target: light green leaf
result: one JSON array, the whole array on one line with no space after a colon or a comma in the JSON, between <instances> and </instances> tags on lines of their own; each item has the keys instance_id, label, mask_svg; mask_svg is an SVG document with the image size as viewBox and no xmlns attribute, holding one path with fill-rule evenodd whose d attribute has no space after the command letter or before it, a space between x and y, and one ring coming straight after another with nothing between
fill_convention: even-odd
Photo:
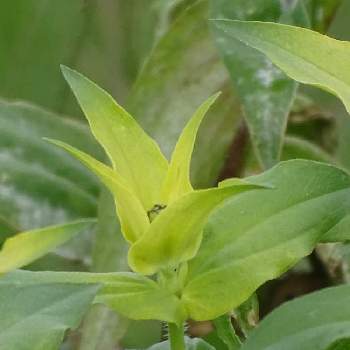
<instances>
[{"instance_id":1,"label":"light green leaf","mask_svg":"<svg viewBox=\"0 0 350 350\"><path fill-rule=\"evenodd\" d=\"M198 249L202 239L203 228L210 214L214 208L233 195L256 188L257 185L247 184L242 185L194 191L181 197L170 206L162 211L155 219L148 230L129 250L128 259L129 264L133 270L143 274L152 274L164 268L175 268L177 265L194 257Z\"/></svg>"},{"instance_id":2,"label":"light green leaf","mask_svg":"<svg viewBox=\"0 0 350 350\"><path fill-rule=\"evenodd\" d=\"M348 60L350 53L350 43L337 40L307 29L285 25L271 23L215 20L216 26L232 37L236 38L262 52L275 64L285 72L292 78L302 83L309 84L322 88L338 96L343 102L348 112L350 112L350 69L348 64Z\"/></svg>"},{"instance_id":3,"label":"light green leaf","mask_svg":"<svg viewBox=\"0 0 350 350\"><path fill-rule=\"evenodd\" d=\"M213 26L213 33L216 44L229 72L236 91L239 94L255 152L260 163L265 168L269 168L278 162L281 151L288 116L295 94L297 84L271 63L264 55L234 39ZM283 0L279 1L273 0L211 0L211 18L249 20L255 20L298 24L307 27L309 23L307 13L301 0L291 1Z\"/></svg>"},{"instance_id":4,"label":"light green leaf","mask_svg":"<svg viewBox=\"0 0 350 350\"><path fill-rule=\"evenodd\" d=\"M161 203L169 204L183 195L193 190L190 179L190 167L192 154L197 133L200 125L205 115L211 106L216 100L221 93L218 93L206 100L197 110L183 130L176 145L172 155L166 179L163 185L162 198Z\"/></svg>"},{"instance_id":5,"label":"light green leaf","mask_svg":"<svg viewBox=\"0 0 350 350\"><path fill-rule=\"evenodd\" d=\"M90 156L65 143L55 140L46 139L50 142L64 149L78 159L98 176L103 183L107 186L114 196L118 215L121 223L123 233L126 239L131 242L134 242L142 235L149 225L149 221L145 210L137 197L128 189L128 185L125 180L114 170Z\"/></svg>"},{"instance_id":6,"label":"light green leaf","mask_svg":"<svg viewBox=\"0 0 350 350\"><path fill-rule=\"evenodd\" d=\"M97 285L92 285L61 283L55 283L47 284L44 282L25 285L20 279L17 281L13 279L10 282L7 277L0 279L0 309L1 313L0 324L0 348L8 350L57 350L63 340L66 330L70 328L77 328L83 315L88 309L93 299L99 288Z\"/></svg>"},{"instance_id":7,"label":"light green leaf","mask_svg":"<svg viewBox=\"0 0 350 350\"><path fill-rule=\"evenodd\" d=\"M43 272L15 271L0 279L0 286L16 285L26 287L43 284L47 285L72 284L101 284L102 286L97 295L95 301L97 303L103 303L115 311L131 319L148 319L163 320L167 322L179 323L183 322L186 317L186 313L177 296L173 295L166 289L161 288L156 282L144 276L128 272L108 273L65 272Z\"/></svg>"},{"instance_id":8,"label":"light green leaf","mask_svg":"<svg viewBox=\"0 0 350 350\"><path fill-rule=\"evenodd\" d=\"M310 253L318 242L324 240L331 229L350 214L350 176L342 170L326 164L303 160L291 160L280 164L259 176L247 178L249 182L260 184L268 183L272 185L273 189L263 189L246 193L234 198L213 214L205 228L202 243L194 259L189 261L187 280L182 295L182 301L193 319L200 320L212 319L235 308L247 299L261 284L282 274L302 258ZM342 238L346 236L347 229Z\"/></svg>"},{"instance_id":9,"label":"light green leaf","mask_svg":"<svg viewBox=\"0 0 350 350\"><path fill-rule=\"evenodd\" d=\"M110 159L114 168L129 185L132 189L135 195L138 196L146 211L152 208L154 204L159 203L160 187L165 178L168 166L167 161L164 157L155 141L148 136L131 116L120 106L116 103L110 95L95 84L80 74L66 67L62 67L62 71L65 77L76 97L88 120L92 131L94 135L104 148Z\"/></svg>"},{"instance_id":10,"label":"light green leaf","mask_svg":"<svg viewBox=\"0 0 350 350\"><path fill-rule=\"evenodd\" d=\"M40 229L24 232L6 240L0 252L0 274L8 272L26 265L53 250L58 246L69 240L95 222L95 219L86 219L62 225L48 227Z\"/></svg>"},{"instance_id":11,"label":"light green leaf","mask_svg":"<svg viewBox=\"0 0 350 350\"><path fill-rule=\"evenodd\" d=\"M328 288L294 300L283 305L267 316L254 331L250 333L250 336L242 346L242 350L272 350L276 349L291 350L308 350L313 349L318 350L323 350L339 339L345 338L350 336L350 284L338 287Z\"/></svg>"}]
</instances>

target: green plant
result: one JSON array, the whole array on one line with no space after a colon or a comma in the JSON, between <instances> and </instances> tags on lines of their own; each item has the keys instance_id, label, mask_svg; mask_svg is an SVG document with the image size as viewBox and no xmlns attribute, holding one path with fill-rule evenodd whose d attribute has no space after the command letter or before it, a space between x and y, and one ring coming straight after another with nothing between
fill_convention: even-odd
<instances>
[{"instance_id":1,"label":"green plant","mask_svg":"<svg viewBox=\"0 0 350 350\"><path fill-rule=\"evenodd\" d=\"M350 209L350 176L344 171L332 166L307 160L298 160L283 162L262 174L244 179L227 179L214 188L194 191L190 181L189 168L197 130L206 112L214 102L217 95L210 98L201 105L184 129L168 163L156 144L139 126L132 117L103 90L77 72L63 67L63 72L88 120L93 134L103 147L110 159L112 168L60 141L51 141L73 155L94 172L113 194L123 234L129 245L128 260L132 272L108 273L11 271L43 255L68 239L90 222L83 221L64 226L20 234L6 241L0 255L0 261L7 261L1 267L1 273L7 273L0 280L1 305L6 305L6 314L0 332L0 345L7 349L52 349L57 347L66 329L75 326L91 302L102 303L132 319L155 319L168 322L171 349L185 350L185 339L189 349L212 349L203 341L184 338L184 322L189 319L198 320L212 320L228 313L248 299L261 284L280 275L313 250L317 243L349 240L347 225ZM218 333L230 349L238 348L241 344L229 323L217 321ZM339 333L326 339L322 345L327 346L345 336ZM255 349L252 340L242 348ZM154 346L161 349L169 347L168 342ZM310 342L317 341L318 333L311 335ZM337 311L328 322L337 322ZM27 330L24 336L18 337L24 326ZM347 287L341 287L340 292L347 291ZM35 299L34 295L46 295Z\"/></svg>"}]
</instances>

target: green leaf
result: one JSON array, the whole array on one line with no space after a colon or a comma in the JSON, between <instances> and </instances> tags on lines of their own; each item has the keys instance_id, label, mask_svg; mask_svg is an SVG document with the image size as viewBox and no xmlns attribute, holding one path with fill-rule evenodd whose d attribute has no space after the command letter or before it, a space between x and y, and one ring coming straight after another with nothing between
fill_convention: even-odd
<instances>
[{"instance_id":1,"label":"green leaf","mask_svg":"<svg viewBox=\"0 0 350 350\"><path fill-rule=\"evenodd\" d=\"M90 156L65 143L55 140L46 139L50 142L62 148L78 159L98 176L103 183L107 186L114 196L118 215L121 223L123 233L126 239L130 242L134 242L145 232L149 225L149 221L145 210L137 197L128 189L128 185L125 180L114 170Z\"/></svg>"},{"instance_id":2,"label":"green leaf","mask_svg":"<svg viewBox=\"0 0 350 350\"><path fill-rule=\"evenodd\" d=\"M0 252L0 274L22 267L41 257L72 238L76 235L81 232L97 220L94 219L85 219L62 225L48 227L40 229L24 232L6 240Z\"/></svg>"},{"instance_id":3,"label":"green leaf","mask_svg":"<svg viewBox=\"0 0 350 350\"><path fill-rule=\"evenodd\" d=\"M250 336L242 346L242 350L264 350L277 349L290 350L294 349L303 350L318 349L323 350L340 338L350 337L350 284L338 287L328 288L294 300L283 305L267 316L254 331L250 333Z\"/></svg>"},{"instance_id":4,"label":"green leaf","mask_svg":"<svg viewBox=\"0 0 350 350\"><path fill-rule=\"evenodd\" d=\"M241 115L238 102L227 83L228 78L225 66L221 61L210 34L208 18L209 18L208 1L201 0L181 13L153 49L150 56L146 61L132 90L127 104L128 110L139 122L142 126L159 144L165 155L170 158L172 152L180 134L189 118L204 100L218 91L223 91L222 95L208 113L199 131L191 167L191 174L192 184L196 187L206 188L216 183L226 158L228 149L234 136Z\"/></svg>"},{"instance_id":5,"label":"green leaf","mask_svg":"<svg viewBox=\"0 0 350 350\"><path fill-rule=\"evenodd\" d=\"M0 278L0 286L5 285L22 285L27 288L33 286L42 284L47 285L55 284L56 286L60 284L84 284L89 285L94 284L101 284L102 286L93 302L105 304L113 310L131 319L150 319L163 320L167 322L180 323L184 321L186 314L177 296L172 294L154 281L144 276L128 272L106 273L64 272L44 272L14 271Z\"/></svg>"},{"instance_id":6,"label":"green leaf","mask_svg":"<svg viewBox=\"0 0 350 350\"><path fill-rule=\"evenodd\" d=\"M169 204L186 193L193 191L190 179L190 164L196 136L200 125L205 115L211 106L216 100L220 94L215 94L215 95L206 100L197 110L183 130L176 145L172 155L166 179L163 186L161 203Z\"/></svg>"},{"instance_id":7,"label":"green leaf","mask_svg":"<svg viewBox=\"0 0 350 350\"><path fill-rule=\"evenodd\" d=\"M248 184L234 186L194 191L181 197L166 209L162 210L152 223L147 232L129 249L128 260L130 266L133 270L143 274L152 274L163 268L176 268L177 265L194 257L198 249L202 239L203 228L210 214L214 208L230 197L245 191L247 191L257 188L256 185Z\"/></svg>"},{"instance_id":8,"label":"green leaf","mask_svg":"<svg viewBox=\"0 0 350 350\"><path fill-rule=\"evenodd\" d=\"M297 84L271 63L264 55L234 39L213 26L213 32L216 44L226 65L236 89L240 97L251 138L257 157L264 168L268 168L276 164L279 159L288 116L295 94ZM308 26L309 22L303 1L247 0L211 0L211 18L270 21L271 22L284 22L298 24L302 26Z\"/></svg>"},{"instance_id":9,"label":"green leaf","mask_svg":"<svg viewBox=\"0 0 350 350\"><path fill-rule=\"evenodd\" d=\"M350 347L350 338L346 338L348 339L342 339L338 340L329 346L326 350L348 350Z\"/></svg>"},{"instance_id":10,"label":"green leaf","mask_svg":"<svg viewBox=\"0 0 350 350\"><path fill-rule=\"evenodd\" d=\"M80 74L66 67L62 67L62 71L65 77L76 97L88 120L92 131L94 135L104 148L112 163L113 167L128 184L132 189L135 195L139 197L146 211L152 208L155 204L159 202L160 191L160 187L164 180L167 171L168 165L157 144L148 136L131 116L120 106L116 103L110 95L95 84Z\"/></svg>"},{"instance_id":11,"label":"green leaf","mask_svg":"<svg viewBox=\"0 0 350 350\"><path fill-rule=\"evenodd\" d=\"M347 63L350 52L350 43L337 40L307 29L279 24L256 22L232 21L223 21L219 20L214 23L228 35L240 40L267 55L269 59L293 79L305 84L310 84L324 89L339 97L343 102L348 112L350 112L350 69Z\"/></svg>"},{"instance_id":12,"label":"green leaf","mask_svg":"<svg viewBox=\"0 0 350 350\"><path fill-rule=\"evenodd\" d=\"M15 280L9 281L6 277L0 279L0 308L1 312L0 325L0 348L8 350L57 350L63 340L66 330L70 328L77 328L82 317L89 307L93 299L99 288L97 285L90 285L62 283L56 283L46 284L46 282L27 285L20 280L16 281Z\"/></svg>"},{"instance_id":13,"label":"green leaf","mask_svg":"<svg viewBox=\"0 0 350 350\"><path fill-rule=\"evenodd\" d=\"M217 335L226 346L228 350L237 350L241 348L241 342L239 338L236 334L231 322L231 316L226 314L219 317L213 321L213 322L215 326Z\"/></svg>"},{"instance_id":14,"label":"green leaf","mask_svg":"<svg viewBox=\"0 0 350 350\"><path fill-rule=\"evenodd\" d=\"M185 337L186 350L216 350L212 346L203 340L199 338L191 338ZM159 343L154 345L147 349L148 350L171 350L169 341L164 341L166 342Z\"/></svg>"},{"instance_id":15,"label":"green leaf","mask_svg":"<svg viewBox=\"0 0 350 350\"><path fill-rule=\"evenodd\" d=\"M274 188L244 193L230 201L212 215L204 231L202 243L195 257L188 264L188 275L182 295L182 300L192 319L201 320L213 319L235 308L243 302L262 284L268 280L276 278L313 250L314 246L325 238L329 231L350 214L350 178L347 173L330 165L304 160L291 160L280 164L259 176L248 178L249 182L260 184L269 183ZM341 238L345 238L347 230Z\"/></svg>"}]
</instances>

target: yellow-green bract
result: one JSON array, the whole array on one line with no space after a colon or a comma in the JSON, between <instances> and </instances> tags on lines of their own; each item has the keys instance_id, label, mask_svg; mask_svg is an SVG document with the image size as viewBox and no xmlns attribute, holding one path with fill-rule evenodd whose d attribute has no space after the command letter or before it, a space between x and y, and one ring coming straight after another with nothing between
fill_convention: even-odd
<instances>
[{"instance_id":1,"label":"yellow-green bract","mask_svg":"<svg viewBox=\"0 0 350 350\"><path fill-rule=\"evenodd\" d=\"M112 168L74 148L59 141L52 140L56 145L60 146L76 157L92 170L111 191L115 199L116 207L124 236L131 245L129 252L129 264L133 270L143 274L153 274L164 268L175 268L181 263L194 257L200 245L203 227L213 209L229 197L237 193L257 188L257 185L242 183L224 188L214 188L207 190L195 191L190 182L190 162L197 132L204 116L220 94L213 95L199 107L183 130L176 145L169 164L164 157L155 141L145 133L135 120L102 89L80 74L66 67L62 67L63 74L71 87L89 122L93 134L104 148L112 164Z\"/></svg>"}]
</instances>

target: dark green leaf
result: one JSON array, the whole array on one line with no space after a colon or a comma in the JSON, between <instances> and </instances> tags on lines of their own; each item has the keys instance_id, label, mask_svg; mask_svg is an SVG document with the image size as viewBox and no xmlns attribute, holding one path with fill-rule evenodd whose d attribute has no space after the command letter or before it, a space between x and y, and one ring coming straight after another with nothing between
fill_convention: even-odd
<instances>
[{"instance_id":1,"label":"dark green leaf","mask_svg":"<svg viewBox=\"0 0 350 350\"><path fill-rule=\"evenodd\" d=\"M350 285L335 287L322 290L284 304L266 317L256 329L251 333L249 339L242 345L242 350L270 350L274 349L293 350L324 350L338 339L349 337L350 333ZM340 349L348 349L345 347L340 347Z\"/></svg>"}]
</instances>

